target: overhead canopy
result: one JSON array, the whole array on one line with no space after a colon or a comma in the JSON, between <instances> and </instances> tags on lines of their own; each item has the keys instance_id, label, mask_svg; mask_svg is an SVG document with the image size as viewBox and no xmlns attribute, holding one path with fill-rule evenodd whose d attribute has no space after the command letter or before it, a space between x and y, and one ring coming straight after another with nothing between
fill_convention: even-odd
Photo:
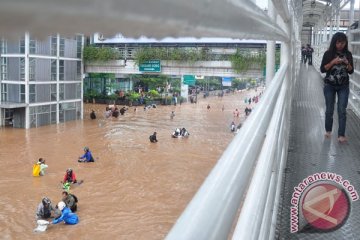
<instances>
[{"instance_id":1,"label":"overhead canopy","mask_svg":"<svg viewBox=\"0 0 360 240\"><path fill-rule=\"evenodd\" d=\"M7 35L29 31L31 35L44 36L55 33L70 35L77 33L91 34L95 32L100 32L106 35L113 35L121 33L129 37L138 37L144 35L158 39L169 36L174 37L233 37L243 39L282 40L288 39L285 33L269 19L267 15L251 1L247 0L30 0L2 0L0 11L0 35Z\"/></svg>"},{"instance_id":2,"label":"overhead canopy","mask_svg":"<svg viewBox=\"0 0 360 240\"><path fill-rule=\"evenodd\" d=\"M320 22L324 21L324 17L327 15L330 16L331 12L331 0L325 0L321 1L317 0L303 0L303 10L302 8L303 14L303 26L314 26Z\"/></svg>"}]
</instances>

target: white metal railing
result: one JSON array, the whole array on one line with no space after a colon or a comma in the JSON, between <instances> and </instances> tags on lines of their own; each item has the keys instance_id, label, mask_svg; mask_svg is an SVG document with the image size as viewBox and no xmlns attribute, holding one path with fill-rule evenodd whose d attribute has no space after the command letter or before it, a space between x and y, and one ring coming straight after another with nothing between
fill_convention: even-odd
<instances>
[{"instance_id":1,"label":"white metal railing","mask_svg":"<svg viewBox=\"0 0 360 240\"><path fill-rule=\"evenodd\" d=\"M26 7L28 19L35 19L40 14L46 21L48 29L59 30L59 19L70 28L61 28L63 34L72 33L74 29L82 29L83 33L90 34L88 21L74 21L73 19L85 19L102 17L105 11L112 24L110 29L115 29L126 35L140 36L139 30L142 35L154 36L161 38L172 35L201 37L205 36L282 41L282 59L280 68L271 82L257 107L249 117L241 130L227 148L210 174L169 233L166 239L225 239L230 235L235 217L244 198L245 204L240 214L240 221L243 226L236 227L234 238L238 238L237 232L243 227L246 229L246 236L250 239L272 236L274 229L275 217L272 205L278 202L279 190L279 180L286 155L288 131L287 131L290 103L292 99L293 80L295 58L299 52L294 50L296 42L294 35L298 30L292 26L298 19L293 17L293 9L289 9L289 0L270 0L274 3L275 11L281 16L275 21L271 19L250 0L221 0L217 1L199 0L195 1L159 0L148 1L140 0L129 1L125 4L113 4L114 0L94 0L96 8L91 8L85 3L79 4L69 0L66 7L58 1L39 0L35 1L22 1L22 8L18 7L17 1L3 0L4 4L0 10L0 15L13 23L10 28L4 22L0 22L0 32L11 32L15 29L23 29L23 24L16 20L23 15L22 9ZM259 199L263 213L258 213L254 219L246 213L253 207L247 204L253 198L253 194L245 194L250 182L258 184L259 189L269 189ZM33 32L42 32L44 28L35 21L30 21L28 25ZM91 29L102 28L102 23L93 20ZM281 158L263 169L262 162ZM115 35L111 30L102 29L104 34ZM266 177L257 183L264 170ZM276 129L275 134L268 130L270 126ZM60 18L55 19L51 16L56 13ZM256 231L247 230L256 227ZM278 191L273 195L273 188ZM286 54L294 57L285 57Z\"/></svg>"},{"instance_id":2,"label":"white metal railing","mask_svg":"<svg viewBox=\"0 0 360 240\"><path fill-rule=\"evenodd\" d=\"M281 67L269 84L259 104L244 124L241 130L227 148L211 172L166 237L167 240L178 239L226 239L230 237L235 222L236 224L232 239L272 239L275 234L276 216L281 188L281 179L287 156L290 112L293 88L299 68L296 61L299 51L294 48L300 45L298 39L294 33L297 27L292 18L278 21L279 26L288 38L287 43L282 43L281 58ZM285 0L274 0L276 9L284 18L289 17L288 10L284 4ZM236 213L240 210L239 221L234 222ZM245 14L252 14L248 8Z\"/></svg>"},{"instance_id":3,"label":"white metal railing","mask_svg":"<svg viewBox=\"0 0 360 240\"><path fill-rule=\"evenodd\" d=\"M253 177L250 184L241 212L233 237L233 239L264 239L269 236L272 214L276 193L277 185L281 183L281 176L283 164L280 169L280 163L286 160L280 156L286 145L284 139L288 139L284 136L285 130L285 123L289 120L287 116L288 110L285 103L289 97L288 84L287 80L281 87L281 91L277 100L268 129L266 133L266 137L260 153Z\"/></svg>"},{"instance_id":4,"label":"white metal railing","mask_svg":"<svg viewBox=\"0 0 360 240\"><path fill-rule=\"evenodd\" d=\"M72 19L94 19L103 17L105 11L111 23L111 28L126 34L143 35L162 37L176 33L183 36L213 36L280 41L293 56L282 63L280 69L271 82L257 107L247 120L239 133L225 151L208 177L169 233L166 239L226 239L230 234L235 216L240 206L240 201L245 197L244 204L233 237L237 239L265 239L274 237L274 225L276 221L276 208L279 198L281 176L287 153L287 143L290 107L294 82L296 78L294 65L299 49L295 51L294 47L299 38L293 37L299 30L290 25L297 21L302 21L291 7L299 6L298 11L302 10L298 0L271 0L279 17L277 23L265 15L263 10L257 8L253 1L245 0L221 0L217 1L199 0L195 1L159 0L148 1L140 0L129 1L125 4L114 4L112 0L93 0L95 8L89 8L88 2L80 3L69 0L65 8L63 2L43 0L21 2L22 9L17 1L3 0L0 15L9 20L0 22L0 33L13 32L15 28L23 30L23 23L17 19L23 15L23 9L27 9L28 19L36 19L40 14L46 21L48 30L59 31L59 18L53 18L53 13L61 17L60 22L69 27L64 33L72 34L74 29L82 29L84 33L92 33L92 29L103 28L102 21L93 21L89 32L88 21L76 21ZM36 21L30 21L27 25L35 32L43 32L44 26ZM261 198L253 194L254 190L262 189ZM110 30L102 29L111 35L115 34ZM258 206L254 215L249 213ZM316 24L315 29L321 29Z\"/></svg>"},{"instance_id":5,"label":"white metal railing","mask_svg":"<svg viewBox=\"0 0 360 240\"><path fill-rule=\"evenodd\" d=\"M282 85L288 68L288 63L282 65L255 110L246 121L243 127L225 151L195 196L185 210L169 233L166 239L226 239L230 232L232 224L242 198L248 187L249 180L256 161L260 152L264 154L261 161L266 161L271 160L270 155L265 151L271 151L272 160L279 155L284 156L282 152L287 137L275 138L281 134L284 134L284 123L287 119L284 114L289 112L285 110L284 105L288 85ZM277 182L270 181L271 177L275 179L274 174L278 175L278 170L272 174L273 165L269 165L266 177L262 177L260 172L254 171L253 179L263 178L264 181L256 187L269 188L268 182L272 182L271 189L277 186ZM271 224L272 216L266 214L267 220L262 225L262 217L255 218L247 213L242 219L245 229L254 224L258 226ZM277 130L275 136L268 131L270 121L273 117L271 128L275 125ZM264 195L260 197L263 205L267 202L268 196ZM281 147L275 151L267 148L272 145ZM269 203L268 208L262 207L263 212L265 208L268 213L272 207ZM254 233L249 230L245 230L247 234L251 235ZM282 88L281 97L277 98L281 90ZM274 202L274 196L272 196L270 201ZM247 211L245 204L242 210ZM266 145L263 143L266 137ZM251 187L248 191L251 195ZM279 138L282 143L278 144ZM270 230L264 229L263 232ZM263 167L258 164L259 168ZM249 201L253 201L253 197Z\"/></svg>"},{"instance_id":6,"label":"white metal railing","mask_svg":"<svg viewBox=\"0 0 360 240\"><path fill-rule=\"evenodd\" d=\"M347 36L348 34L349 47L352 52L353 56L354 68L354 72L350 77L350 86L349 105L350 109L352 109L355 114L360 117L360 90L359 92L360 86L360 73L359 69L360 65L359 63L360 59L360 42L358 41L360 36L360 28L348 31Z\"/></svg>"}]
</instances>

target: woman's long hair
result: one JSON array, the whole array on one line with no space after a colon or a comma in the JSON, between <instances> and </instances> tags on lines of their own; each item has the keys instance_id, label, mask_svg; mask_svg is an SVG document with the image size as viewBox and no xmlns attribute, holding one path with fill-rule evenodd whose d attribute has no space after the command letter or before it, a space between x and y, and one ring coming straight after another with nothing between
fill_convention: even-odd
<instances>
[{"instance_id":1,"label":"woman's long hair","mask_svg":"<svg viewBox=\"0 0 360 240\"><path fill-rule=\"evenodd\" d=\"M331 42L328 50L331 54L331 56L335 56L337 52L336 45L337 41L344 42L346 42L345 46L343 50L343 54L344 52L345 54L349 52L348 47L348 42L347 37L344 33L340 32L338 32L334 34L331 40Z\"/></svg>"}]
</instances>

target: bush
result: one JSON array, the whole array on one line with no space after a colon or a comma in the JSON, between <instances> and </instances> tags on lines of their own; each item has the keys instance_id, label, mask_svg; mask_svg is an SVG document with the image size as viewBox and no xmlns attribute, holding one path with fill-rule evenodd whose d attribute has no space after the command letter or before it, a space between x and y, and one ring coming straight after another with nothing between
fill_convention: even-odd
<instances>
[{"instance_id":1,"label":"bush","mask_svg":"<svg viewBox=\"0 0 360 240\"><path fill-rule=\"evenodd\" d=\"M167 96L162 99L162 104L165 105L171 105L172 103L172 96Z\"/></svg>"},{"instance_id":2,"label":"bush","mask_svg":"<svg viewBox=\"0 0 360 240\"><path fill-rule=\"evenodd\" d=\"M140 98L140 94L135 92L131 92L130 94L126 96L129 101L135 102L136 101Z\"/></svg>"},{"instance_id":3,"label":"bush","mask_svg":"<svg viewBox=\"0 0 360 240\"><path fill-rule=\"evenodd\" d=\"M157 98L161 95L157 92L159 91L154 90L150 90L148 93L148 95L152 98Z\"/></svg>"},{"instance_id":4,"label":"bush","mask_svg":"<svg viewBox=\"0 0 360 240\"><path fill-rule=\"evenodd\" d=\"M180 94L181 93L181 89L178 87L173 87L172 92L172 93L176 93Z\"/></svg>"},{"instance_id":5,"label":"bush","mask_svg":"<svg viewBox=\"0 0 360 240\"><path fill-rule=\"evenodd\" d=\"M89 89L85 94L84 92L84 98L88 99L97 98L101 96L101 93L100 93L93 89Z\"/></svg>"},{"instance_id":6,"label":"bush","mask_svg":"<svg viewBox=\"0 0 360 240\"><path fill-rule=\"evenodd\" d=\"M107 98L111 100L117 100L118 99L118 95L114 93L115 94L108 95Z\"/></svg>"},{"instance_id":7,"label":"bush","mask_svg":"<svg viewBox=\"0 0 360 240\"><path fill-rule=\"evenodd\" d=\"M120 55L118 51L112 48L106 47L97 47L89 45L90 46L85 46L83 52L83 59L85 63L93 61L100 61L104 62L112 60L115 60L120 58Z\"/></svg>"}]
</instances>

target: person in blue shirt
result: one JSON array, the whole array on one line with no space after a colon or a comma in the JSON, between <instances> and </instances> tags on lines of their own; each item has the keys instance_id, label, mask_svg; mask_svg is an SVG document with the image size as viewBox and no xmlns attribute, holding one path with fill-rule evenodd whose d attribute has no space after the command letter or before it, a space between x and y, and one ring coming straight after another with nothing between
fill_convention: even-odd
<instances>
[{"instance_id":1,"label":"person in blue shirt","mask_svg":"<svg viewBox=\"0 0 360 240\"><path fill-rule=\"evenodd\" d=\"M84 153L85 151L84 156L83 154L80 158L79 156L78 162L94 162L94 159L91 152L88 147L84 147Z\"/></svg>"},{"instance_id":2,"label":"person in blue shirt","mask_svg":"<svg viewBox=\"0 0 360 240\"><path fill-rule=\"evenodd\" d=\"M51 222L51 224L55 224L59 223L63 221L66 223L64 224L74 225L78 223L79 221L77 214L71 212L71 211L66 205L63 201L60 201L57 206L58 208L61 212L62 213L60 217L55 219Z\"/></svg>"}]
</instances>

